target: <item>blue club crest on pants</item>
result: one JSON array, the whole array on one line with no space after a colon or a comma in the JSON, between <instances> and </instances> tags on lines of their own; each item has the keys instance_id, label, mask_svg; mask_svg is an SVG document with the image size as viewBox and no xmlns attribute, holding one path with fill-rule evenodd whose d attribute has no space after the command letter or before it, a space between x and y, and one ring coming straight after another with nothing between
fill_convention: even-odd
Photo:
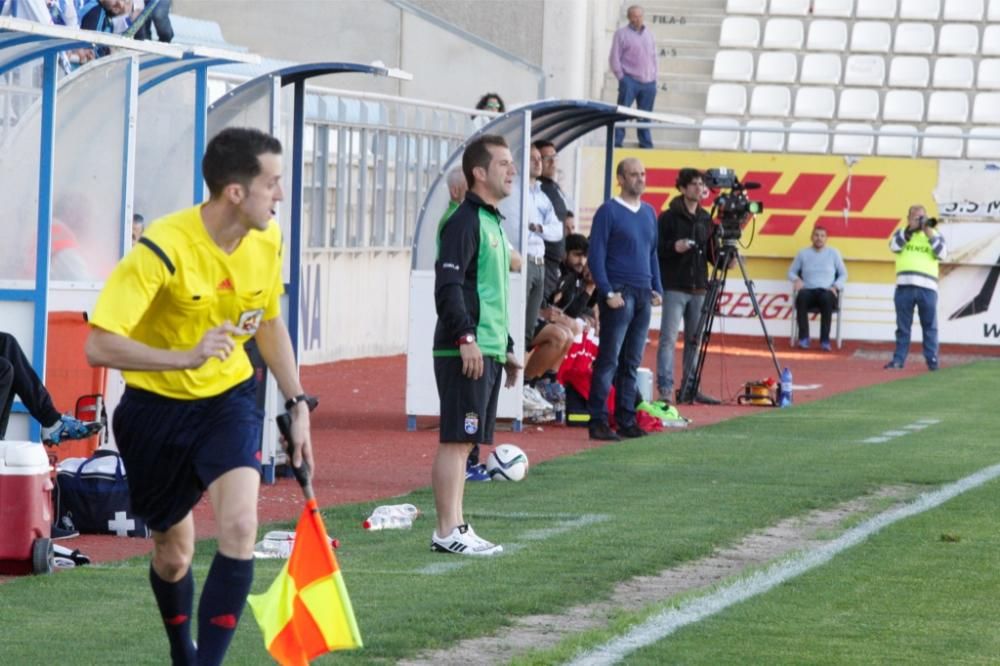
<instances>
[{"instance_id":1,"label":"blue club crest on pants","mask_svg":"<svg viewBox=\"0 0 1000 666\"><path fill-rule=\"evenodd\" d=\"M471 412L466 414L464 421L464 429L465 433L471 435L477 433L479 426L478 414Z\"/></svg>"}]
</instances>

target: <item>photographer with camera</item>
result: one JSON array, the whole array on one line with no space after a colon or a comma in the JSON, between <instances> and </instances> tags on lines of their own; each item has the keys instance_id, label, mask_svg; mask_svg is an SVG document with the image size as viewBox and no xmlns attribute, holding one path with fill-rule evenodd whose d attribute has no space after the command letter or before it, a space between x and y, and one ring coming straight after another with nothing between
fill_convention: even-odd
<instances>
[{"instance_id":1,"label":"photographer with camera","mask_svg":"<svg viewBox=\"0 0 1000 666\"><path fill-rule=\"evenodd\" d=\"M922 330L923 352L929 371L938 370L937 299L939 264L947 256L944 236L936 230L937 218L927 218L925 206L916 203L909 208L906 226L897 230L890 239L890 250L896 254L896 287L894 297L897 324L895 352L891 361L885 365L885 369L900 369L904 367L909 348L914 307L916 306Z\"/></svg>"},{"instance_id":2,"label":"photographer with camera","mask_svg":"<svg viewBox=\"0 0 1000 666\"><path fill-rule=\"evenodd\" d=\"M664 291L659 340L657 350L657 387L660 401L674 404L674 349L682 317L684 322L683 377L687 376L698 350L698 324L707 288L708 270L711 266L713 227L710 213L699 205L705 185L702 173L695 168L681 168L675 184L681 195L674 198L658 219L658 259ZM705 404L718 404L719 400L698 392L694 401Z\"/></svg>"}]
</instances>

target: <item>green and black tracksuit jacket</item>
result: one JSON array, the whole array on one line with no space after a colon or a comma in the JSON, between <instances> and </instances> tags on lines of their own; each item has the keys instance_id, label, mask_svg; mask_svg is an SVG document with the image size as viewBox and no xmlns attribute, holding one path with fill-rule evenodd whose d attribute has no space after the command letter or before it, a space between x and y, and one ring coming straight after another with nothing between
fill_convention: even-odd
<instances>
[{"instance_id":1,"label":"green and black tracksuit jacket","mask_svg":"<svg viewBox=\"0 0 1000 666\"><path fill-rule=\"evenodd\" d=\"M459 356L458 337L468 333L474 334L483 356L505 363L507 352L513 352L513 340L509 334L509 249L502 226L503 217L495 207L487 204L474 193L468 192L464 202L439 226L438 255L435 265L435 301L438 318L434 337L433 356Z\"/></svg>"}]
</instances>

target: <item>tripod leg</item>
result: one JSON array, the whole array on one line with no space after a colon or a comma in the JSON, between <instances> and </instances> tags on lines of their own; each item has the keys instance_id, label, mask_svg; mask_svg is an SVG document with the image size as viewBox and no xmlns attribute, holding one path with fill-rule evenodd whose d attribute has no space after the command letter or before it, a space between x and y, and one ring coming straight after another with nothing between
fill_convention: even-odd
<instances>
[{"instance_id":1,"label":"tripod leg","mask_svg":"<svg viewBox=\"0 0 1000 666\"><path fill-rule=\"evenodd\" d=\"M747 291L750 297L754 312L759 322L776 371L776 377L781 375L781 367L776 355L773 341L768 333L764 317L763 316L755 292L752 280L749 278L744 258L736 251L736 258L742 274Z\"/></svg>"},{"instance_id":2,"label":"tripod leg","mask_svg":"<svg viewBox=\"0 0 1000 666\"><path fill-rule=\"evenodd\" d=\"M697 343L697 354L688 371L684 377L678 397L678 403L693 403L697 396L704 364L707 354L712 328L720 297L724 290L732 248L723 245L714 265L712 273L700 316L696 337Z\"/></svg>"}]
</instances>

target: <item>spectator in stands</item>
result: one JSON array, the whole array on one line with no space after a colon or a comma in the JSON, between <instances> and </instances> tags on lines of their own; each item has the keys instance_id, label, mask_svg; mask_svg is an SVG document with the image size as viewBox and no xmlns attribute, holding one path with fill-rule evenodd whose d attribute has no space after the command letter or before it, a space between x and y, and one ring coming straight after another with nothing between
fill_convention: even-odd
<instances>
[{"instance_id":1,"label":"spectator in stands","mask_svg":"<svg viewBox=\"0 0 1000 666\"><path fill-rule=\"evenodd\" d=\"M573 216L568 199L556 180L558 173L557 152L553 142L545 140L534 141L534 145L540 152L542 163L542 172L538 179L542 190L551 201L556 217L563 225L559 240L545 240L545 293L549 294L554 291L561 274L561 266L566 253L564 235L574 232L572 227L567 230L566 225L569 218L571 226Z\"/></svg>"},{"instance_id":2,"label":"spectator in stands","mask_svg":"<svg viewBox=\"0 0 1000 666\"><path fill-rule=\"evenodd\" d=\"M527 266L526 284L525 343L530 346L535 334L535 323L545 295L545 265L546 241L561 241L563 233L562 224L555 214L553 206L548 196L543 192L539 177L542 172L542 161L539 149L534 146L530 147L529 200L527 208L528 220L528 232L525 250L525 262Z\"/></svg>"},{"instance_id":3,"label":"spectator in stands","mask_svg":"<svg viewBox=\"0 0 1000 666\"><path fill-rule=\"evenodd\" d=\"M628 24L615 31L610 54L610 67L619 84L617 103L621 106L630 107L634 102L641 111L652 111L657 91L657 54L655 42L652 32L643 22L644 13L642 7L634 5L627 9ZM643 148L653 148L650 130L644 128L638 130L639 145ZM615 130L615 147L622 147L624 139L624 127Z\"/></svg>"},{"instance_id":4,"label":"spectator in stands","mask_svg":"<svg viewBox=\"0 0 1000 666\"><path fill-rule=\"evenodd\" d=\"M440 401L440 443L432 468L432 483L438 520L430 544L433 551L476 556L500 554L503 547L480 538L463 518L463 501L465 481L464 468L473 444L492 444L499 392L504 372L507 387L515 385L521 367L514 356L508 316L508 249L498 205L511 192L517 169L504 137L484 134L467 145L461 162L469 190L464 201L442 227L435 269L435 302L438 317L433 340L434 368Z\"/></svg>"},{"instance_id":5,"label":"spectator in stands","mask_svg":"<svg viewBox=\"0 0 1000 666\"><path fill-rule=\"evenodd\" d=\"M55 408L51 396L34 370L16 339L8 333L0 332L0 440L5 436L14 399L16 395L34 419L42 425L41 438L45 444L59 444L64 441L87 438L100 431L103 425L98 422L83 422L68 414L62 414Z\"/></svg>"},{"instance_id":6,"label":"spectator in stands","mask_svg":"<svg viewBox=\"0 0 1000 666\"><path fill-rule=\"evenodd\" d=\"M174 34L169 14L172 0L138 0L134 0L139 13L143 9L141 5L148 5L155 2L150 18L135 34L135 38L141 40L152 40L151 26L155 26L158 41L168 43L172 41Z\"/></svg>"},{"instance_id":7,"label":"spectator in stands","mask_svg":"<svg viewBox=\"0 0 1000 666\"><path fill-rule=\"evenodd\" d=\"M144 230L144 218L141 214L135 213L133 216L131 228L131 238L133 246L139 239L142 235Z\"/></svg>"},{"instance_id":8,"label":"spectator in stands","mask_svg":"<svg viewBox=\"0 0 1000 666\"><path fill-rule=\"evenodd\" d=\"M674 403L674 350L682 318L684 323L683 373L682 383L687 376L698 352L698 326L708 284L707 274L713 254L714 227L709 212L700 206L704 184L701 172L693 168L681 168L675 183L681 195L674 198L658 219L658 251L660 274L664 289L659 341L657 351L657 386L660 401ZM706 404L718 404L718 399L698 392L694 401Z\"/></svg>"},{"instance_id":9,"label":"spectator in stands","mask_svg":"<svg viewBox=\"0 0 1000 666\"><path fill-rule=\"evenodd\" d=\"M80 27L85 30L91 30L99 32L115 33L115 26L112 19L128 15L132 10L132 0L84 0L78 12ZM104 57L110 53L110 49L104 46L100 46L95 49L98 57Z\"/></svg>"},{"instance_id":10,"label":"spectator in stands","mask_svg":"<svg viewBox=\"0 0 1000 666\"><path fill-rule=\"evenodd\" d=\"M589 433L591 439L616 441L622 437L641 437L647 433L637 425L635 408L637 393L636 376L645 345L652 305L660 305L662 289L657 254L657 219L652 207L641 199L645 186L645 168L637 158L626 158L618 164L616 172L621 194L600 206L594 216L591 233L588 260L599 297L600 345L594 364L588 408L590 414ZM607 401L612 382L616 388L615 415L617 434L610 428Z\"/></svg>"},{"instance_id":11,"label":"spectator in stands","mask_svg":"<svg viewBox=\"0 0 1000 666\"><path fill-rule=\"evenodd\" d=\"M917 310L922 330L922 341L924 358L929 370L937 370L939 365L938 352L937 307L939 264L947 255L945 240L942 234L936 230L936 220L927 218L925 206L916 203L909 208L906 226L897 230L891 237L890 248L896 255L896 287L894 297L897 323L895 352L891 361L885 365L886 369L903 369L908 354L914 306Z\"/></svg>"},{"instance_id":12,"label":"spectator in stands","mask_svg":"<svg viewBox=\"0 0 1000 666\"><path fill-rule=\"evenodd\" d=\"M827 231L823 226L815 225L811 237L811 246L800 250L794 259L788 272L788 277L793 283L798 333L798 346L806 350L810 346L809 323L809 310L814 307L818 307L820 311L820 346L823 351L831 351L830 336L832 316L840 293L844 288L847 277L846 267L838 250L827 246Z\"/></svg>"},{"instance_id":13,"label":"spectator in stands","mask_svg":"<svg viewBox=\"0 0 1000 666\"><path fill-rule=\"evenodd\" d=\"M482 96L476 105L475 109L487 111L501 114L505 112L505 105L501 97L497 93L489 92ZM472 120L473 126L475 130L480 129L492 120L492 116L480 115L473 115Z\"/></svg>"},{"instance_id":14,"label":"spectator in stands","mask_svg":"<svg viewBox=\"0 0 1000 666\"><path fill-rule=\"evenodd\" d=\"M60 25L75 29L80 28L77 10L76 0L9 0L7 3L0 2L0 16L7 15L48 25ZM94 50L89 48L82 48L65 52L61 57L65 57L63 63L69 71L73 64L84 64L94 58Z\"/></svg>"}]
</instances>

